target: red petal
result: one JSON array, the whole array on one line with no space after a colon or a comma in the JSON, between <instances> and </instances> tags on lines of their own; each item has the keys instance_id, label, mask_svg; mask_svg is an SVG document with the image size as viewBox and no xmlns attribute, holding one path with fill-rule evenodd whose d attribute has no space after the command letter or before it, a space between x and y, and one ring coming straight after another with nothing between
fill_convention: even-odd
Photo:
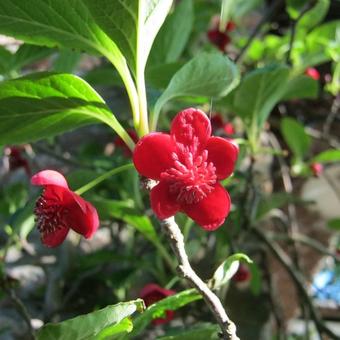
<instances>
[{"instance_id":1,"label":"red petal","mask_svg":"<svg viewBox=\"0 0 340 340\"><path fill-rule=\"evenodd\" d=\"M71 228L78 233L82 235L86 238L90 238L98 228L99 224L99 220L98 215L96 210L90 203L86 201L78 195L70 191L69 190L68 196L69 194L72 198L70 202L67 206L68 214L65 218L67 225Z\"/></svg>"},{"instance_id":2,"label":"red petal","mask_svg":"<svg viewBox=\"0 0 340 340\"><path fill-rule=\"evenodd\" d=\"M180 207L176 200L174 196L170 194L169 188L166 183L162 181L152 189L150 194L151 206L154 212L159 219L163 219L167 218L176 214Z\"/></svg>"},{"instance_id":3,"label":"red petal","mask_svg":"<svg viewBox=\"0 0 340 340\"><path fill-rule=\"evenodd\" d=\"M208 157L207 161L213 163L216 168L216 175L219 180L226 178L231 175L234 170L235 165L238 155L238 148L231 142L226 139L219 137L210 137L205 148L208 150Z\"/></svg>"},{"instance_id":4,"label":"red petal","mask_svg":"<svg viewBox=\"0 0 340 340\"><path fill-rule=\"evenodd\" d=\"M56 171L52 170L43 170L34 175L31 179L31 184L36 185L42 186L53 185L61 187L68 189L68 185L66 180L64 176L60 173Z\"/></svg>"},{"instance_id":5,"label":"red petal","mask_svg":"<svg viewBox=\"0 0 340 340\"><path fill-rule=\"evenodd\" d=\"M169 168L173 166L174 162L172 158L172 154L175 150L175 144L172 139L170 135L162 133L150 133L142 138L136 145L133 155L133 161L136 168L139 173L144 176L151 179L160 180L160 174Z\"/></svg>"},{"instance_id":6,"label":"red petal","mask_svg":"<svg viewBox=\"0 0 340 340\"><path fill-rule=\"evenodd\" d=\"M177 143L181 143L189 146L194 144L192 143L197 143L196 139L198 138L198 141L201 146L204 146L211 134L211 124L209 119L205 113L200 110L192 108L189 108L178 113L173 120L171 126L171 135L175 138Z\"/></svg>"},{"instance_id":7,"label":"red petal","mask_svg":"<svg viewBox=\"0 0 340 340\"><path fill-rule=\"evenodd\" d=\"M202 200L195 204L190 204L182 205L181 209L198 224L208 231L216 230L224 221L230 210L230 198L228 192L218 183L217 183L213 192L212 192Z\"/></svg>"},{"instance_id":8,"label":"red petal","mask_svg":"<svg viewBox=\"0 0 340 340\"><path fill-rule=\"evenodd\" d=\"M43 234L41 238L43 244L49 247L56 247L60 245L65 239L69 231L69 228L66 228L61 226L61 227L53 232L54 233Z\"/></svg>"}]
</instances>

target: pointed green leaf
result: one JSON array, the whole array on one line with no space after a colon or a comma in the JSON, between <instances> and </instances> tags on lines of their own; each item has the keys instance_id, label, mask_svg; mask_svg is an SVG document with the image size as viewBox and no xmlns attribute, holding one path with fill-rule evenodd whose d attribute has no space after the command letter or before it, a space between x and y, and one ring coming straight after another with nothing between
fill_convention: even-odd
<instances>
[{"instance_id":1,"label":"pointed green leaf","mask_svg":"<svg viewBox=\"0 0 340 340\"><path fill-rule=\"evenodd\" d=\"M192 0L182 0L175 8L173 12L168 16L160 30L155 40L149 57L148 64L153 67L157 65L175 62L181 55L187 43L192 29L194 16Z\"/></svg>"},{"instance_id":2,"label":"pointed green leaf","mask_svg":"<svg viewBox=\"0 0 340 340\"><path fill-rule=\"evenodd\" d=\"M287 117L281 120L281 131L286 142L297 159L302 160L309 150L311 145L311 139L309 135L305 131L303 125L296 120L292 118Z\"/></svg>"},{"instance_id":3,"label":"pointed green leaf","mask_svg":"<svg viewBox=\"0 0 340 340\"><path fill-rule=\"evenodd\" d=\"M129 71L126 65L125 59L116 45L102 30L95 22L89 10L82 0L55 0L46 2L45 0L30 0L29 2L20 0L0 0L0 33L15 37L29 43L51 47L64 47L89 52L87 53L101 54L107 57L114 65L122 76L122 78L129 78Z\"/></svg>"},{"instance_id":4,"label":"pointed green leaf","mask_svg":"<svg viewBox=\"0 0 340 340\"><path fill-rule=\"evenodd\" d=\"M126 133L114 116L103 100L85 81L78 77L68 74L37 73L33 75L0 83L0 144L12 144L29 142L56 135L83 125L102 122L109 125L123 138Z\"/></svg>"},{"instance_id":5,"label":"pointed green leaf","mask_svg":"<svg viewBox=\"0 0 340 340\"><path fill-rule=\"evenodd\" d=\"M151 126L151 130L154 130L156 126L159 114L162 108L169 100L180 97L188 96L195 97L200 96L217 98L222 97L229 93L239 82L239 73L236 65L225 56L219 53L201 53L195 57L176 72L172 78L168 86L158 100L155 105Z\"/></svg>"},{"instance_id":6,"label":"pointed green leaf","mask_svg":"<svg viewBox=\"0 0 340 340\"><path fill-rule=\"evenodd\" d=\"M130 324L125 323L125 318L132 315L136 311L142 311L144 308L143 300L138 299L133 301L119 303L115 305L108 306L102 309L55 324L47 324L40 329L38 333L38 340L51 340L58 339L69 340L92 339L99 335L102 330L110 326L117 325L117 326L122 322L126 327L126 331L130 331Z\"/></svg>"},{"instance_id":7,"label":"pointed green leaf","mask_svg":"<svg viewBox=\"0 0 340 340\"><path fill-rule=\"evenodd\" d=\"M336 162L340 162L340 149L335 149L333 150L327 150L320 153L313 158L311 162L328 163Z\"/></svg>"},{"instance_id":8,"label":"pointed green leaf","mask_svg":"<svg viewBox=\"0 0 340 340\"><path fill-rule=\"evenodd\" d=\"M234 275L237 271L239 267L240 261L243 261L250 264L252 261L247 255L240 253L236 253L238 254L234 254L229 257L218 267L210 281L210 285L213 289L217 289L228 282Z\"/></svg>"},{"instance_id":9,"label":"pointed green leaf","mask_svg":"<svg viewBox=\"0 0 340 340\"><path fill-rule=\"evenodd\" d=\"M262 128L270 113L273 108L282 97L286 90L286 86L288 82L289 71L288 67L273 65L258 69L247 74L235 91L233 105L236 114L240 116L245 122L248 127L252 126L258 129Z\"/></svg>"}]
</instances>

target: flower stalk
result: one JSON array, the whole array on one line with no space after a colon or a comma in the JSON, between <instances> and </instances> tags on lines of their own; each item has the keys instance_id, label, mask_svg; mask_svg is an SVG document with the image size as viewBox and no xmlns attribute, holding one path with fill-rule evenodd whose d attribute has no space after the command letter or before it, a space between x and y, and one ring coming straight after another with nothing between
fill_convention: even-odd
<instances>
[{"instance_id":1,"label":"flower stalk","mask_svg":"<svg viewBox=\"0 0 340 340\"><path fill-rule=\"evenodd\" d=\"M161 221L162 226L178 261L178 269L181 276L189 282L192 287L196 288L199 293L201 294L217 321L221 329L223 339L228 340L239 340L239 338L236 334L236 326L228 316L221 302L217 296L197 274L192 268L185 250L184 239L182 232L175 221L174 216Z\"/></svg>"}]
</instances>

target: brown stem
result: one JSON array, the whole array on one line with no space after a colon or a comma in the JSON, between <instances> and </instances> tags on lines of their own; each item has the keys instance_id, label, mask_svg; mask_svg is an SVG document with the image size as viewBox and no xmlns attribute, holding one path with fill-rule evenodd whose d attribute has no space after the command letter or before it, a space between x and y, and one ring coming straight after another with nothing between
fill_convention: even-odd
<instances>
[{"instance_id":1,"label":"brown stem","mask_svg":"<svg viewBox=\"0 0 340 340\"><path fill-rule=\"evenodd\" d=\"M236 325L230 320L220 300L209 288L195 272L192 268L185 250L184 239L183 235L180 229L174 219L174 217L171 217L160 222L167 236L178 261L178 266L179 272L183 278L187 280L202 296L212 312L221 328L223 339L230 340L240 340L236 334Z\"/></svg>"}]
</instances>

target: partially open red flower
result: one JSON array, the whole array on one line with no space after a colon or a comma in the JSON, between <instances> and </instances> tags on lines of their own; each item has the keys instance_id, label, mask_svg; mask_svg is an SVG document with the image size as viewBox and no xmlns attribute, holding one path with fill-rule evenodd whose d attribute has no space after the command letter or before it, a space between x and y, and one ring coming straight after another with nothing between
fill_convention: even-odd
<instances>
[{"instance_id":1,"label":"partially open red flower","mask_svg":"<svg viewBox=\"0 0 340 340\"><path fill-rule=\"evenodd\" d=\"M229 32L235 29L235 23L231 21L227 23L224 33L219 30L219 21L215 21L213 28L208 31L207 34L209 41L217 47L223 52L225 51L225 47L229 44L231 40L227 32Z\"/></svg>"},{"instance_id":2,"label":"partially open red flower","mask_svg":"<svg viewBox=\"0 0 340 340\"><path fill-rule=\"evenodd\" d=\"M238 269L238 270L233 277L232 276L233 281L238 282L242 282L249 281L249 280L251 276L250 269L249 271L248 267L242 264L241 263Z\"/></svg>"},{"instance_id":3,"label":"partially open red flower","mask_svg":"<svg viewBox=\"0 0 340 340\"><path fill-rule=\"evenodd\" d=\"M8 166L10 171L14 171L18 169L23 168L28 176L30 176L31 172L29 164L26 158L23 156L24 148L19 146L9 146L4 149L4 153L8 158Z\"/></svg>"},{"instance_id":4,"label":"partially open red flower","mask_svg":"<svg viewBox=\"0 0 340 340\"><path fill-rule=\"evenodd\" d=\"M310 166L310 168L312 172L315 177L318 177L322 174L323 170L324 169L322 164L320 163L312 163Z\"/></svg>"},{"instance_id":5,"label":"partially open red flower","mask_svg":"<svg viewBox=\"0 0 340 340\"><path fill-rule=\"evenodd\" d=\"M206 230L215 230L223 223L230 210L230 198L228 193L219 182L232 174L238 154L238 148L230 141L220 137L211 137L211 124L204 112L193 108L189 108L177 114L172 122L170 134L154 132L143 137L136 145L133 156L133 161L138 172L145 177L160 181L151 191L151 207L159 219L164 219L174 215L179 211L183 212Z\"/></svg>"},{"instance_id":6,"label":"partially open red flower","mask_svg":"<svg viewBox=\"0 0 340 340\"><path fill-rule=\"evenodd\" d=\"M176 292L172 290L168 290L163 288L156 284L151 283L153 284L148 284L142 289L140 293L140 297L144 300L145 304L147 307L167 297L175 294ZM166 323L170 321L174 318L174 311L168 310L164 313L167 315L163 318L158 318L153 320L153 324L157 325Z\"/></svg>"},{"instance_id":7,"label":"partially open red flower","mask_svg":"<svg viewBox=\"0 0 340 340\"><path fill-rule=\"evenodd\" d=\"M98 215L96 209L88 202L70 190L66 180L63 175L56 171L50 170L44 170L34 175L31 179L31 184L45 187L43 192L37 201L34 212L36 216L38 230L40 231L43 244L49 247L55 247L61 244L66 237L70 229L72 229L86 238L90 238L97 229L99 225Z\"/></svg>"},{"instance_id":8,"label":"partially open red flower","mask_svg":"<svg viewBox=\"0 0 340 340\"><path fill-rule=\"evenodd\" d=\"M311 67L306 69L305 74L315 80L319 80L320 79L320 75L317 69Z\"/></svg>"}]
</instances>

